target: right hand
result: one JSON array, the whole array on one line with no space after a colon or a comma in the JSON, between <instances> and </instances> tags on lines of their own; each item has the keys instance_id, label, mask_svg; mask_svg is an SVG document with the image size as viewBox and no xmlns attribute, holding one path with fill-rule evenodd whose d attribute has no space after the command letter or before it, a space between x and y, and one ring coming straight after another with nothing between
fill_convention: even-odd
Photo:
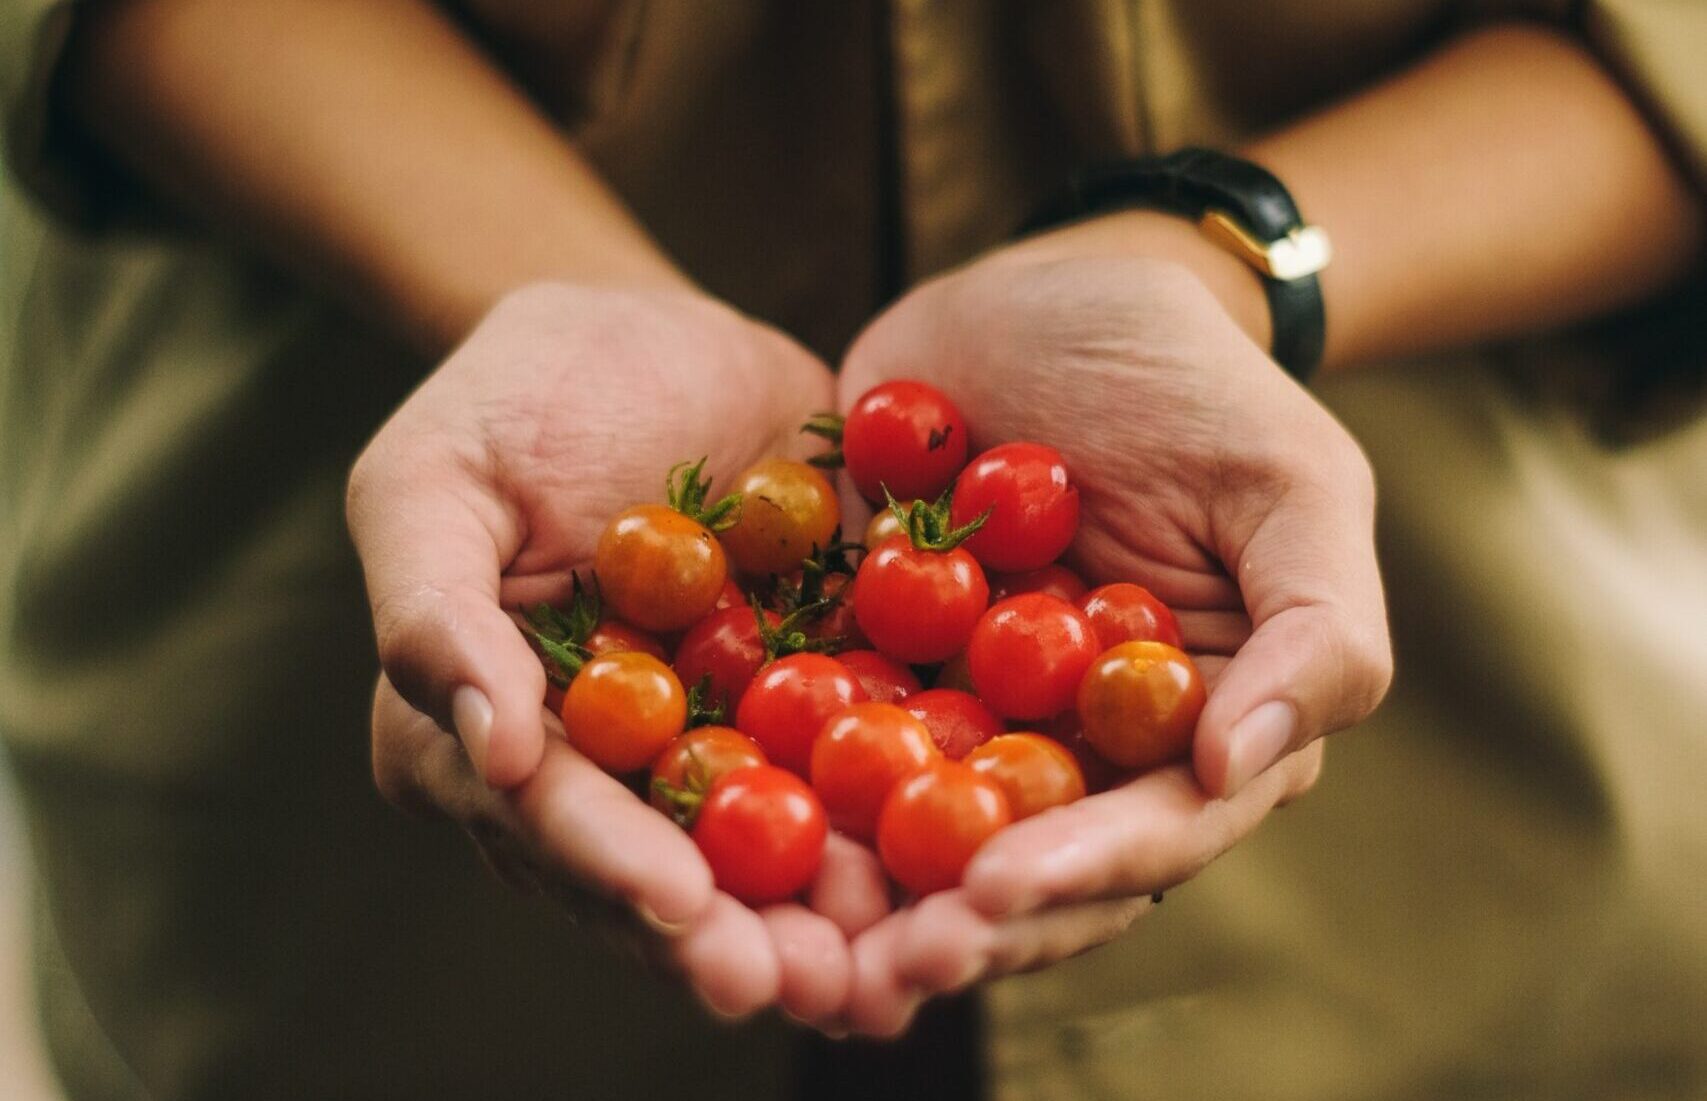
<instances>
[{"instance_id":1,"label":"right hand","mask_svg":"<svg viewBox=\"0 0 1707 1101\"><path fill-rule=\"evenodd\" d=\"M845 994L848 959L844 930L807 908L789 904L758 915L714 888L710 871L688 835L570 747L543 701L546 685L542 664L504 608L567 597L571 568L588 563L606 520L631 503L661 499L666 472L677 461L709 456L708 469L724 479L758 458L799 448L798 426L810 413L833 405L833 380L824 365L783 335L691 291L636 292L547 284L509 295L395 413L360 457L350 479L346 513L366 577L383 671L375 700L372 750L379 791L403 807L448 816L465 828L504 877L558 893L622 902L658 935L653 942L712 1008L736 1016L778 1000L797 1016L814 1017ZM880 881L860 866L839 864L833 848L825 870L826 912L869 912Z\"/></svg>"}]
</instances>

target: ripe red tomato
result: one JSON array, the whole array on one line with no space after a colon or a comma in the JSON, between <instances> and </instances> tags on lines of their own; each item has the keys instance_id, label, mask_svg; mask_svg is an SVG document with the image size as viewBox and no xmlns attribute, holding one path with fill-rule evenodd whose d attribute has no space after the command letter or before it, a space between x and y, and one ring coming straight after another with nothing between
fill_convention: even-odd
<instances>
[{"instance_id":1,"label":"ripe red tomato","mask_svg":"<svg viewBox=\"0 0 1707 1101\"><path fill-rule=\"evenodd\" d=\"M712 680L707 705L723 702L726 716L733 716L748 686L766 660L766 650L752 607L743 605L714 612L694 625L683 637L676 650L674 669L685 686L697 686L708 674ZM780 623L780 617L767 610L765 619L772 627Z\"/></svg>"},{"instance_id":2,"label":"ripe red tomato","mask_svg":"<svg viewBox=\"0 0 1707 1101\"><path fill-rule=\"evenodd\" d=\"M827 830L825 810L811 788L791 773L768 765L730 771L713 785L699 811L691 834L711 869L718 887L751 907L782 902L800 892L813 880L821 863Z\"/></svg>"},{"instance_id":3,"label":"ripe red tomato","mask_svg":"<svg viewBox=\"0 0 1707 1101\"><path fill-rule=\"evenodd\" d=\"M944 759L929 762L924 768L894 788L880 810L876 842L882 862L891 877L916 896L958 886L966 864L985 840L1013 819L1006 797L999 785L963 763Z\"/></svg>"},{"instance_id":4,"label":"ripe red tomato","mask_svg":"<svg viewBox=\"0 0 1707 1101\"><path fill-rule=\"evenodd\" d=\"M1175 647L1152 641L1123 642L1100 655L1085 673L1077 694L1078 710L1086 740L1098 753L1116 765L1130 769L1150 768L1189 755L1197 719L1207 699L1203 681L1191 659Z\"/></svg>"},{"instance_id":5,"label":"ripe red tomato","mask_svg":"<svg viewBox=\"0 0 1707 1101\"><path fill-rule=\"evenodd\" d=\"M722 610L729 607L748 607L747 595L734 579L730 578L726 580L723 588L714 605L714 610Z\"/></svg>"},{"instance_id":6,"label":"ripe red tomato","mask_svg":"<svg viewBox=\"0 0 1707 1101\"><path fill-rule=\"evenodd\" d=\"M1116 583L1102 586L1085 595L1079 605L1094 628L1101 647L1105 649L1130 641L1157 641L1178 648L1183 645L1176 617L1168 607L1145 588L1132 583Z\"/></svg>"},{"instance_id":7,"label":"ripe red tomato","mask_svg":"<svg viewBox=\"0 0 1707 1101\"><path fill-rule=\"evenodd\" d=\"M733 490L741 494L742 502L737 521L720 535L724 546L737 570L746 576L762 576L792 572L817 548L828 546L839 523L840 508L834 491L824 475L808 464L781 458L762 460L738 476Z\"/></svg>"},{"instance_id":8,"label":"ripe red tomato","mask_svg":"<svg viewBox=\"0 0 1707 1101\"><path fill-rule=\"evenodd\" d=\"M670 668L648 653L620 652L590 658L565 691L561 714L568 742L599 766L613 772L626 772L648 766L669 742L683 731L687 713L685 691Z\"/></svg>"},{"instance_id":9,"label":"ripe red tomato","mask_svg":"<svg viewBox=\"0 0 1707 1101\"><path fill-rule=\"evenodd\" d=\"M1035 570L1017 573L989 575L992 604L1010 597L1030 592L1039 592L1054 596L1077 606L1086 594L1087 585L1073 570L1058 564L1050 564Z\"/></svg>"},{"instance_id":10,"label":"ripe red tomato","mask_svg":"<svg viewBox=\"0 0 1707 1101\"><path fill-rule=\"evenodd\" d=\"M875 834L878 815L891 789L940 754L923 722L893 704L868 701L852 705L830 719L814 741L811 757L811 783L826 808L832 826L856 839L869 842Z\"/></svg>"},{"instance_id":11,"label":"ripe red tomato","mask_svg":"<svg viewBox=\"0 0 1707 1101\"><path fill-rule=\"evenodd\" d=\"M886 703L896 703L922 690L918 679L908 667L889 658L874 650L843 650L835 657L856 676L869 699Z\"/></svg>"},{"instance_id":12,"label":"ripe red tomato","mask_svg":"<svg viewBox=\"0 0 1707 1101\"><path fill-rule=\"evenodd\" d=\"M668 660L668 655L662 643L651 634L616 620L606 619L593 629L582 645L594 655L621 652L636 652L647 653L661 660Z\"/></svg>"},{"instance_id":13,"label":"ripe red tomato","mask_svg":"<svg viewBox=\"0 0 1707 1101\"><path fill-rule=\"evenodd\" d=\"M1041 593L1027 593L999 602L987 611L975 628L968 649L970 672L979 697L993 710L1007 718L1027 720L1046 719L1072 707L1080 679L1100 650L1089 621L1076 607L1056 597Z\"/></svg>"},{"instance_id":14,"label":"ripe red tomato","mask_svg":"<svg viewBox=\"0 0 1707 1101\"><path fill-rule=\"evenodd\" d=\"M605 600L620 618L649 631L669 632L685 628L711 612L727 581L727 562L723 548L711 531L696 521L664 505L639 505L620 512L605 529L596 548L595 567Z\"/></svg>"},{"instance_id":15,"label":"ripe red tomato","mask_svg":"<svg viewBox=\"0 0 1707 1101\"><path fill-rule=\"evenodd\" d=\"M860 628L876 649L895 659L912 664L944 661L964 649L974 626L988 603L988 587L980 566L962 546L942 552L915 548L904 535L887 540L865 556L855 581L854 610Z\"/></svg>"},{"instance_id":16,"label":"ripe red tomato","mask_svg":"<svg viewBox=\"0 0 1707 1101\"><path fill-rule=\"evenodd\" d=\"M1067 549L1077 532L1079 513L1079 490L1070 483L1064 461L1057 450L1038 443L1016 442L997 446L974 458L956 480L950 522L958 528L992 509L986 524L966 541L966 548L989 570L1008 572L1037 570L1051 563Z\"/></svg>"},{"instance_id":17,"label":"ripe red tomato","mask_svg":"<svg viewBox=\"0 0 1707 1101\"><path fill-rule=\"evenodd\" d=\"M965 763L1001 786L1008 800L1013 819L1018 821L1055 806L1069 804L1086 795L1085 779L1073 755L1059 743L1040 734L1026 732L1001 735L980 746L965 758Z\"/></svg>"},{"instance_id":18,"label":"ripe red tomato","mask_svg":"<svg viewBox=\"0 0 1707 1101\"><path fill-rule=\"evenodd\" d=\"M950 759L961 759L978 746L1003 733L1006 729L1000 718L970 693L950 688L938 687L911 695L903 701L902 706L925 724L938 748Z\"/></svg>"},{"instance_id":19,"label":"ripe red tomato","mask_svg":"<svg viewBox=\"0 0 1707 1101\"><path fill-rule=\"evenodd\" d=\"M737 769L769 764L758 744L732 728L724 726L705 726L687 731L670 742L653 763L649 802L661 811L691 820L709 789L722 776Z\"/></svg>"},{"instance_id":20,"label":"ripe red tomato","mask_svg":"<svg viewBox=\"0 0 1707 1101\"><path fill-rule=\"evenodd\" d=\"M835 603L821 617L809 620L802 625L803 632L810 638L834 638L842 640L838 648L844 651L850 648L858 649L870 645L858 626L854 610L854 576L836 573L825 577L822 582L824 597L834 599Z\"/></svg>"},{"instance_id":21,"label":"ripe red tomato","mask_svg":"<svg viewBox=\"0 0 1707 1101\"><path fill-rule=\"evenodd\" d=\"M737 707L737 728L759 743L773 763L803 776L808 772L813 741L828 720L850 704L866 700L866 693L853 673L834 658L814 653L800 653L780 659L763 668L750 684Z\"/></svg>"},{"instance_id":22,"label":"ripe red tomato","mask_svg":"<svg viewBox=\"0 0 1707 1101\"><path fill-rule=\"evenodd\" d=\"M896 380L877 385L860 397L846 417L841 444L846 468L860 493L874 503L884 502L884 488L898 500L935 499L953 480L967 460L968 436L964 419L948 397L933 387L916 381Z\"/></svg>"}]
</instances>

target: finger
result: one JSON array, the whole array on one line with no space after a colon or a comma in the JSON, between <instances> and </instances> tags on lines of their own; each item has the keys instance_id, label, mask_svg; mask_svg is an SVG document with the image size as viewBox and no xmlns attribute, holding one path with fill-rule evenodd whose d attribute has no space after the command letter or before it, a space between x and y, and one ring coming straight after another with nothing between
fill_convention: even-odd
<instances>
[{"instance_id":1,"label":"finger","mask_svg":"<svg viewBox=\"0 0 1707 1101\"><path fill-rule=\"evenodd\" d=\"M780 990L781 972L771 934L763 918L728 895L718 891L708 909L672 945L671 958L703 1002L715 1013L730 1019L745 1017L775 1002Z\"/></svg>"},{"instance_id":2,"label":"finger","mask_svg":"<svg viewBox=\"0 0 1707 1101\"><path fill-rule=\"evenodd\" d=\"M850 992L852 961L846 936L829 919L795 903L769 907L761 913L768 929L780 969L780 1003L783 1010L803 1024L818 1025L836 1020L845 1006Z\"/></svg>"},{"instance_id":3,"label":"finger","mask_svg":"<svg viewBox=\"0 0 1707 1101\"><path fill-rule=\"evenodd\" d=\"M873 926L854 940L851 947L852 963L852 983L845 1020L850 1031L882 1038L898 1036L909 1026L923 1000L922 992L901 978L895 964L895 949L909 915L909 911L899 911Z\"/></svg>"},{"instance_id":4,"label":"finger","mask_svg":"<svg viewBox=\"0 0 1707 1101\"><path fill-rule=\"evenodd\" d=\"M1319 737L1360 720L1377 705L1391 680L1392 660L1382 589L1373 546L1373 491L1365 465L1347 464L1336 474L1344 484L1291 490L1273 503L1240 548L1224 548L1232 557L1254 628L1251 638L1239 649L1206 704L1195 734L1192 759L1200 782L1215 795L1230 796L1280 758Z\"/></svg>"},{"instance_id":5,"label":"finger","mask_svg":"<svg viewBox=\"0 0 1707 1101\"><path fill-rule=\"evenodd\" d=\"M511 787L528 777L538 763L544 740L538 714L546 680L540 663L498 603L501 566L513 557L520 541L519 522L462 464L440 458L415 458L381 434L350 477L346 516L363 565L382 667L405 700L460 737L478 771L494 786Z\"/></svg>"},{"instance_id":6,"label":"finger","mask_svg":"<svg viewBox=\"0 0 1707 1101\"><path fill-rule=\"evenodd\" d=\"M1195 654L1233 655L1251 636L1251 623L1244 611L1203 611L1184 609L1175 612L1185 649Z\"/></svg>"},{"instance_id":7,"label":"finger","mask_svg":"<svg viewBox=\"0 0 1707 1101\"><path fill-rule=\"evenodd\" d=\"M1320 753L1312 751L1287 759L1226 801L1205 793L1184 764L1150 772L1118 788L1043 813L1008 827L987 842L970 863L962 880L966 898L979 912L994 916L1015 915L1050 905L1152 894L1187 880L1253 829L1276 803L1315 778Z\"/></svg>"},{"instance_id":8,"label":"finger","mask_svg":"<svg viewBox=\"0 0 1707 1101\"><path fill-rule=\"evenodd\" d=\"M897 938L894 959L900 981L933 996L963 989L978 981L1050 965L1114 939L1153 904L1149 896L1128 897L1051 908L1013 918L993 919L970 905L963 891L953 890L928 897L917 906Z\"/></svg>"},{"instance_id":9,"label":"finger","mask_svg":"<svg viewBox=\"0 0 1707 1101\"><path fill-rule=\"evenodd\" d=\"M887 878L875 853L870 849L840 834L832 833L827 838L821 868L808 893L809 908L831 920L847 937L856 936L886 916L892 909Z\"/></svg>"}]
</instances>

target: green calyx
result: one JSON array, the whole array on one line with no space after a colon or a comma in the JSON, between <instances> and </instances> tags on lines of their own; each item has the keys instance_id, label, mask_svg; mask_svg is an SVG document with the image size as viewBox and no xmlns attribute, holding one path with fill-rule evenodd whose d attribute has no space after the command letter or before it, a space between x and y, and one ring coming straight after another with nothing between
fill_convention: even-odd
<instances>
[{"instance_id":1,"label":"green calyx","mask_svg":"<svg viewBox=\"0 0 1707 1101\"><path fill-rule=\"evenodd\" d=\"M776 583L775 598L783 613L788 614L808 605L823 605L816 618L820 618L840 602L845 586L833 597L826 594L826 579L834 573L852 577L856 571L848 556L850 552L866 550L862 543L841 541L839 526L832 535L832 543L822 548L814 545L812 553L802 561L801 579L798 584L784 580Z\"/></svg>"},{"instance_id":2,"label":"green calyx","mask_svg":"<svg viewBox=\"0 0 1707 1101\"><path fill-rule=\"evenodd\" d=\"M698 683L688 688L686 693L687 711L686 730L704 726L724 724L726 717L726 701L722 699L713 700L711 675L707 672Z\"/></svg>"},{"instance_id":3,"label":"green calyx","mask_svg":"<svg viewBox=\"0 0 1707 1101\"><path fill-rule=\"evenodd\" d=\"M759 633L765 649L765 664L790 655L808 652L832 654L838 651L846 640L840 636L823 638L808 636L802 628L802 624L819 618L836 604L833 599L821 599L814 603L801 606L790 612L774 627L766 620L764 608L756 596L750 595L749 600L755 616Z\"/></svg>"},{"instance_id":4,"label":"green calyx","mask_svg":"<svg viewBox=\"0 0 1707 1101\"><path fill-rule=\"evenodd\" d=\"M689 763L684 776L685 786L677 787L660 777L652 779L651 790L667 805L669 817L683 828L691 830L711 784L709 774L695 749L689 746Z\"/></svg>"},{"instance_id":5,"label":"green calyx","mask_svg":"<svg viewBox=\"0 0 1707 1101\"><path fill-rule=\"evenodd\" d=\"M945 552L958 546L984 526L994 509L993 505L971 521L957 528L951 526L950 518L953 492L952 485L935 502L913 501L910 506L904 506L893 497L885 486L884 493L889 509L901 524L914 548L926 551Z\"/></svg>"},{"instance_id":6,"label":"green calyx","mask_svg":"<svg viewBox=\"0 0 1707 1101\"><path fill-rule=\"evenodd\" d=\"M842 415L832 412L821 412L812 415L801 427L800 432L821 438L831 445L830 450L806 460L809 464L822 469L839 469L845 465L842 444L845 419Z\"/></svg>"},{"instance_id":7,"label":"green calyx","mask_svg":"<svg viewBox=\"0 0 1707 1101\"><path fill-rule=\"evenodd\" d=\"M736 493L730 494L707 506L711 481L703 475L707 457L703 457L696 462L681 462L671 468L666 481L668 505L672 508L714 532L724 531L738 523L743 495Z\"/></svg>"},{"instance_id":8,"label":"green calyx","mask_svg":"<svg viewBox=\"0 0 1707 1101\"><path fill-rule=\"evenodd\" d=\"M584 586L578 573L572 573L572 594L567 612L542 602L526 613L530 636L549 661L548 676L556 685L565 686L575 677L592 654L584 645L598 625L602 614L602 600L595 573L590 586Z\"/></svg>"}]
</instances>

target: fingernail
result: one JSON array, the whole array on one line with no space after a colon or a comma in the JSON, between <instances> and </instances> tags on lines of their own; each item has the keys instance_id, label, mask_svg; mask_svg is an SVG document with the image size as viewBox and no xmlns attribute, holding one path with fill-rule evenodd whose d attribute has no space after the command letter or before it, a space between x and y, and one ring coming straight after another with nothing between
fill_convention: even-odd
<instances>
[{"instance_id":1,"label":"fingernail","mask_svg":"<svg viewBox=\"0 0 1707 1101\"><path fill-rule=\"evenodd\" d=\"M633 907L636 914L642 922L655 933L668 938L680 937L689 927L686 922L672 922L664 920L645 902L636 902Z\"/></svg>"},{"instance_id":2,"label":"fingernail","mask_svg":"<svg viewBox=\"0 0 1707 1101\"><path fill-rule=\"evenodd\" d=\"M456 688L451 701L451 714L454 727L477 771L483 774L494 716L492 704L483 692L470 684Z\"/></svg>"},{"instance_id":3,"label":"fingernail","mask_svg":"<svg viewBox=\"0 0 1707 1101\"><path fill-rule=\"evenodd\" d=\"M1228 760L1224 797L1231 797L1277 760L1290 744L1297 725L1297 715L1292 705L1284 701L1270 701L1253 710L1237 723L1228 736Z\"/></svg>"}]
</instances>

